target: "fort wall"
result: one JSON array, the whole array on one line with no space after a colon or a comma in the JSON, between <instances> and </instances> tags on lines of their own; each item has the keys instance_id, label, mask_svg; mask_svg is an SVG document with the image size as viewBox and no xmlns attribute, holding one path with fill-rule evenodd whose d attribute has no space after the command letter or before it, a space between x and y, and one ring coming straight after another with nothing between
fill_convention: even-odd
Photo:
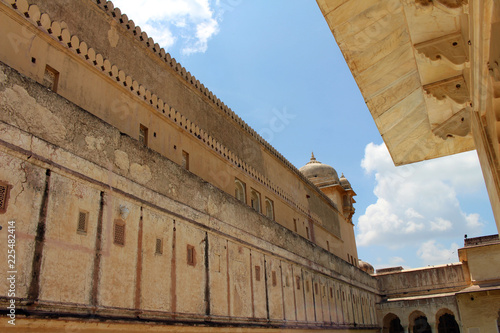
<instances>
[{"instance_id":1,"label":"fort wall","mask_svg":"<svg viewBox=\"0 0 500 333\"><path fill-rule=\"evenodd\" d=\"M234 178L241 179L247 186L248 191L253 189L273 202L276 221L291 230L294 219L300 220L296 232L311 239L317 234L317 244L341 257L357 256L353 237L341 235L345 221L333 202L317 189L287 161L198 81L131 22L108 2L98 5L91 0L63 5L55 2L40 2L40 7L21 0L14 11L3 6L2 26L6 32L2 44L7 46L0 51L0 57L22 73L44 84L48 66L57 72L57 93L116 127L122 132L139 139L141 125L147 129L147 146L181 165L184 152L189 154L191 171L228 193L234 193ZM311 222L313 227L308 236L306 228ZM88 19L92 21L93 27L86 30ZM42 10L49 10L55 18L50 17ZM71 35L73 28L78 34ZM26 25L26 18L32 23Z\"/></svg>"}]
</instances>

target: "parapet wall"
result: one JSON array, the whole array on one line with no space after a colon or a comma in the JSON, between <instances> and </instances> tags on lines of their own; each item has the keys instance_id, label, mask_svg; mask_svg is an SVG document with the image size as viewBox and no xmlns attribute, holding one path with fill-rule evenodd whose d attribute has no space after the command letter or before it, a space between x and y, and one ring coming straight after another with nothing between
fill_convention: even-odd
<instances>
[{"instance_id":1,"label":"parapet wall","mask_svg":"<svg viewBox=\"0 0 500 333\"><path fill-rule=\"evenodd\" d=\"M379 290L381 295L388 298L422 295L428 295L452 292L460 290L468 286L466 278L464 274L463 265L460 263L446 265L433 267L429 267L417 269L405 270L383 274L378 274L374 276L378 281Z\"/></svg>"}]
</instances>

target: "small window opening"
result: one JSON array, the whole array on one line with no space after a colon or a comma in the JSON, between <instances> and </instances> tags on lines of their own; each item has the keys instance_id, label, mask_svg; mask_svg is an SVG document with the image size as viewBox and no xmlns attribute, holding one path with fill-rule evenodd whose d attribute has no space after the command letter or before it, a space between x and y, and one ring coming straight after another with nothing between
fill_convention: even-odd
<instances>
[{"instance_id":1,"label":"small window opening","mask_svg":"<svg viewBox=\"0 0 500 333\"><path fill-rule=\"evenodd\" d=\"M306 281L305 285L306 283L306 292L309 293L310 291L309 281Z\"/></svg>"},{"instance_id":2,"label":"small window opening","mask_svg":"<svg viewBox=\"0 0 500 333\"><path fill-rule=\"evenodd\" d=\"M139 134L139 141L142 145L147 147L148 145L148 128L145 126L141 124L140 123Z\"/></svg>"},{"instance_id":3,"label":"small window opening","mask_svg":"<svg viewBox=\"0 0 500 333\"><path fill-rule=\"evenodd\" d=\"M261 279L260 274L261 276L261 270L260 266L255 266L255 279L256 281L260 281Z\"/></svg>"},{"instance_id":4,"label":"small window opening","mask_svg":"<svg viewBox=\"0 0 500 333\"><path fill-rule=\"evenodd\" d=\"M265 205L266 215L269 219L274 220L274 206L273 201L266 197L265 200Z\"/></svg>"},{"instance_id":5,"label":"small window opening","mask_svg":"<svg viewBox=\"0 0 500 333\"><path fill-rule=\"evenodd\" d=\"M298 231L297 224L297 220L295 219L293 219L294 227L294 231L297 232Z\"/></svg>"},{"instance_id":6,"label":"small window opening","mask_svg":"<svg viewBox=\"0 0 500 333\"><path fill-rule=\"evenodd\" d=\"M251 202L251 207L257 211L259 212L261 211L260 204L260 193L253 189L251 189L251 194L250 198Z\"/></svg>"},{"instance_id":7,"label":"small window opening","mask_svg":"<svg viewBox=\"0 0 500 333\"><path fill-rule=\"evenodd\" d=\"M315 294L318 294L319 290L318 283L315 283L314 287L315 289Z\"/></svg>"},{"instance_id":8,"label":"small window opening","mask_svg":"<svg viewBox=\"0 0 500 333\"><path fill-rule=\"evenodd\" d=\"M160 255L163 253L163 244L162 239L158 238L156 239L155 254Z\"/></svg>"},{"instance_id":9,"label":"small window opening","mask_svg":"<svg viewBox=\"0 0 500 333\"><path fill-rule=\"evenodd\" d=\"M306 227L306 237L309 241L310 238L309 229L310 228Z\"/></svg>"},{"instance_id":10,"label":"small window opening","mask_svg":"<svg viewBox=\"0 0 500 333\"><path fill-rule=\"evenodd\" d=\"M296 286L297 290L300 290L300 283L301 281L299 276L296 276Z\"/></svg>"},{"instance_id":11,"label":"small window opening","mask_svg":"<svg viewBox=\"0 0 500 333\"><path fill-rule=\"evenodd\" d=\"M277 276L276 271L272 271L272 286L276 286L277 284Z\"/></svg>"},{"instance_id":12,"label":"small window opening","mask_svg":"<svg viewBox=\"0 0 500 333\"><path fill-rule=\"evenodd\" d=\"M58 83L59 77L59 72L53 68L47 65L46 66L42 83L45 86L55 92L57 92Z\"/></svg>"},{"instance_id":13,"label":"small window opening","mask_svg":"<svg viewBox=\"0 0 500 333\"><path fill-rule=\"evenodd\" d=\"M87 232L88 214L89 216L88 212L83 211L79 211L77 225L77 233L82 234L86 234Z\"/></svg>"},{"instance_id":14,"label":"small window opening","mask_svg":"<svg viewBox=\"0 0 500 333\"><path fill-rule=\"evenodd\" d=\"M183 150L182 153L182 167L187 170L189 170L189 153Z\"/></svg>"},{"instance_id":15,"label":"small window opening","mask_svg":"<svg viewBox=\"0 0 500 333\"><path fill-rule=\"evenodd\" d=\"M2 214L6 212L10 191L11 186L5 183L1 182L0 183L0 214Z\"/></svg>"},{"instance_id":16,"label":"small window opening","mask_svg":"<svg viewBox=\"0 0 500 333\"><path fill-rule=\"evenodd\" d=\"M190 245L187 245L187 264L193 266L197 265L196 264L195 250L194 246Z\"/></svg>"},{"instance_id":17,"label":"small window opening","mask_svg":"<svg viewBox=\"0 0 500 333\"><path fill-rule=\"evenodd\" d=\"M236 199L245 203L246 203L246 198L245 194L246 190L246 185L238 179L235 179L235 195Z\"/></svg>"},{"instance_id":18,"label":"small window opening","mask_svg":"<svg viewBox=\"0 0 500 333\"><path fill-rule=\"evenodd\" d=\"M124 246L125 240L125 225L123 221L121 220L117 220L119 221L115 221L114 226L114 243L118 245Z\"/></svg>"}]
</instances>

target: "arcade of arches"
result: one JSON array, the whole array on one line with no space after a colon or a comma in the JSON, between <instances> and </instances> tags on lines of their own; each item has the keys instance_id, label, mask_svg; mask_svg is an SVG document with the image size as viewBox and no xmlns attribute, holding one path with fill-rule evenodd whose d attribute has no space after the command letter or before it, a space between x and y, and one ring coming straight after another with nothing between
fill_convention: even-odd
<instances>
[{"instance_id":1,"label":"arcade of arches","mask_svg":"<svg viewBox=\"0 0 500 333\"><path fill-rule=\"evenodd\" d=\"M406 330L401 321L403 320L393 313L389 313L384 316L382 333L430 333L434 332L443 333L460 333L459 325L455 318L453 312L447 309L441 309L436 314L435 323L433 328L424 313L420 311L415 311L411 313L406 324Z\"/></svg>"}]
</instances>

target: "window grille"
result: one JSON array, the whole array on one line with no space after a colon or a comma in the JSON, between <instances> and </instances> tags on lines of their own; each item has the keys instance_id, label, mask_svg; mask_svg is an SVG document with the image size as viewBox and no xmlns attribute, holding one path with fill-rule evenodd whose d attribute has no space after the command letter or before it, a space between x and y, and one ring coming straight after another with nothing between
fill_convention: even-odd
<instances>
[{"instance_id":1,"label":"window grille","mask_svg":"<svg viewBox=\"0 0 500 333\"><path fill-rule=\"evenodd\" d=\"M162 239L157 238L156 241L155 254L161 255L163 252Z\"/></svg>"},{"instance_id":2,"label":"window grille","mask_svg":"<svg viewBox=\"0 0 500 333\"><path fill-rule=\"evenodd\" d=\"M88 216L88 212L80 211L79 212L78 217L77 232L82 234L86 234L87 230Z\"/></svg>"},{"instance_id":3,"label":"window grille","mask_svg":"<svg viewBox=\"0 0 500 333\"><path fill-rule=\"evenodd\" d=\"M123 246L125 242L125 223L115 222L114 229L114 243L118 245L122 245Z\"/></svg>"}]
</instances>

